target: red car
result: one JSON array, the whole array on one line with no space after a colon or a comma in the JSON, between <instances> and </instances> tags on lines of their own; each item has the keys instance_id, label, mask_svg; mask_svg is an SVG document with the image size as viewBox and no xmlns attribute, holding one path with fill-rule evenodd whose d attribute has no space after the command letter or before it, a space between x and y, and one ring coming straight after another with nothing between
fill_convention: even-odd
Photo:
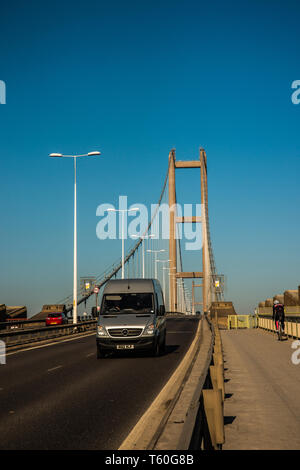
<instances>
[{"instance_id":1,"label":"red car","mask_svg":"<svg viewBox=\"0 0 300 470\"><path fill-rule=\"evenodd\" d=\"M49 313L46 319L46 326L59 325L60 325L64 324L68 322L66 315L62 313Z\"/></svg>"}]
</instances>

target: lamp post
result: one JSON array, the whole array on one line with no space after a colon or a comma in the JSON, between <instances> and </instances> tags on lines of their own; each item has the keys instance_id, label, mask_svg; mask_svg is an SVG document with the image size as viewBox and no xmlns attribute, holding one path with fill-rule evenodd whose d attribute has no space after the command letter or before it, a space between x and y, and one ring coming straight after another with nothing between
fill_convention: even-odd
<instances>
[{"instance_id":1,"label":"lamp post","mask_svg":"<svg viewBox=\"0 0 300 470\"><path fill-rule=\"evenodd\" d=\"M107 211L114 212L119 212L121 213L122 237L122 279L124 279L124 255L124 214L133 211L137 211L140 209L135 207L136 208L126 209L122 209L108 208Z\"/></svg>"},{"instance_id":2,"label":"lamp post","mask_svg":"<svg viewBox=\"0 0 300 470\"><path fill-rule=\"evenodd\" d=\"M155 262L154 260L155 266L155 279L157 279L157 254L161 252L165 252L166 251L165 249L157 250L149 250L148 248L147 252L152 253L154 253L155 257Z\"/></svg>"},{"instance_id":3,"label":"lamp post","mask_svg":"<svg viewBox=\"0 0 300 470\"><path fill-rule=\"evenodd\" d=\"M144 240L146 239L150 239L155 237L154 233L149 235L144 235L140 237L137 235L132 235L132 238L139 238L143 240L142 245L142 277L145 278L145 253Z\"/></svg>"},{"instance_id":4,"label":"lamp post","mask_svg":"<svg viewBox=\"0 0 300 470\"><path fill-rule=\"evenodd\" d=\"M170 258L169 260L156 260L156 263L163 263L162 271L163 273L163 290L165 296L165 275L164 271L165 273L164 263L168 263L170 262Z\"/></svg>"},{"instance_id":5,"label":"lamp post","mask_svg":"<svg viewBox=\"0 0 300 470\"><path fill-rule=\"evenodd\" d=\"M178 300L179 307L181 312L183 312L183 300L182 283L183 283L182 278L179 278L177 281L178 292L178 296L179 302Z\"/></svg>"},{"instance_id":6,"label":"lamp post","mask_svg":"<svg viewBox=\"0 0 300 470\"><path fill-rule=\"evenodd\" d=\"M189 312L191 312L192 298L192 297L191 293L189 289L185 287L184 289L185 295L186 298L188 302L186 303L188 303L187 307L189 310Z\"/></svg>"},{"instance_id":7,"label":"lamp post","mask_svg":"<svg viewBox=\"0 0 300 470\"><path fill-rule=\"evenodd\" d=\"M171 305L171 279L169 279L169 310L170 310L172 306ZM175 273L170 271L172 270L176 270L176 267L170 267L168 268L167 268L169 272L168 273L169 276L174 276L177 274ZM176 279L175 277L175 282L174 289L176 289ZM173 294L174 296L174 291Z\"/></svg>"},{"instance_id":8,"label":"lamp post","mask_svg":"<svg viewBox=\"0 0 300 470\"><path fill-rule=\"evenodd\" d=\"M100 155L100 151L94 151L86 154L76 155L65 155L58 153L53 153L48 156L55 158L73 158L74 164L74 244L73 265L73 323L76 324L77 322L77 197L76 174L76 158L83 157Z\"/></svg>"}]
</instances>

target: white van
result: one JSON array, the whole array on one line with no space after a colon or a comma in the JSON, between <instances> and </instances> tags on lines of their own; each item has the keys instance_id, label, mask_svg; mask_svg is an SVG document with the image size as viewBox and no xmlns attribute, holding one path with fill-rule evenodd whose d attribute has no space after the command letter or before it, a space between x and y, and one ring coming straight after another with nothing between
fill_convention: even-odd
<instances>
[{"instance_id":1,"label":"white van","mask_svg":"<svg viewBox=\"0 0 300 470\"><path fill-rule=\"evenodd\" d=\"M157 356L161 354L165 349L166 337L166 327L165 308L162 290L159 281L152 279L128 279L124 280L111 280L107 282L104 289L98 321L96 338L97 350L97 359L101 358L108 352L125 350L134 351L146 350L150 351L152 355Z\"/></svg>"}]
</instances>

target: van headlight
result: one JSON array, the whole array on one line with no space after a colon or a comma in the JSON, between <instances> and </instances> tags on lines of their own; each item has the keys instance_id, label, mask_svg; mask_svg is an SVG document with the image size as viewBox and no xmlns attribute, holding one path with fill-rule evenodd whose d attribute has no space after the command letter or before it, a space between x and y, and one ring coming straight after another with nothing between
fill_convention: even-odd
<instances>
[{"instance_id":1,"label":"van headlight","mask_svg":"<svg viewBox=\"0 0 300 470\"><path fill-rule=\"evenodd\" d=\"M155 325L153 324L151 324L147 326L144 331L144 335L150 336L155 334Z\"/></svg>"},{"instance_id":2,"label":"van headlight","mask_svg":"<svg viewBox=\"0 0 300 470\"><path fill-rule=\"evenodd\" d=\"M100 325L98 325L97 328L97 332L98 336L108 336L108 334L104 326Z\"/></svg>"}]
</instances>

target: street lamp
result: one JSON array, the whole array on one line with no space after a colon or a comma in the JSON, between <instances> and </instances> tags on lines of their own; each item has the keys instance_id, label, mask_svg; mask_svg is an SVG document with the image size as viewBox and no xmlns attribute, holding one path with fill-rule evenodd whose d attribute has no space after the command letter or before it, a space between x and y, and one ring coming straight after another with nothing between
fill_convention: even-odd
<instances>
[{"instance_id":1,"label":"street lamp","mask_svg":"<svg viewBox=\"0 0 300 470\"><path fill-rule=\"evenodd\" d=\"M163 252L167 251L165 249L157 250L149 250L148 248L147 252L152 253L156 254L155 255L155 279L157 279L157 253Z\"/></svg>"},{"instance_id":2,"label":"street lamp","mask_svg":"<svg viewBox=\"0 0 300 470\"><path fill-rule=\"evenodd\" d=\"M76 159L80 157L95 156L101 155L99 151L94 151L86 154L76 155L65 155L58 153L51 153L49 156L53 158L73 158L74 164L74 252L73 273L73 323L76 324L77 322L77 202L76 179Z\"/></svg>"},{"instance_id":3,"label":"street lamp","mask_svg":"<svg viewBox=\"0 0 300 470\"><path fill-rule=\"evenodd\" d=\"M141 236L136 235L132 235L132 238L138 238L143 240L142 245L142 277L145 278L145 253L144 240L146 239L150 239L155 237L154 233L149 235L145 235Z\"/></svg>"},{"instance_id":4,"label":"street lamp","mask_svg":"<svg viewBox=\"0 0 300 470\"><path fill-rule=\"evenodd\" d=\"M168 267L170 268L165 268L169 270L168 275L170 276L169 283L169 310L170 310L172 306L171 305L171 276L176 276L176 273L170 271L172 270L176 270L176 267ZM174 288L176 289L176 277L175 280L175 284ZM176 292L173 292L173 296L174 294Z\"/></svg>"},{"instance_id":5,"label":"street lamp","mask_svg":"<svg viewBox=\"0 0 300 470\"><path fill-rule=\"evenodd\" d=\"M135 212L139 210L139 208L138 208L134 207L136 208L126 209L122 209L108 208L107 211L114 212L120 212L122 216L122 222L121 220L122 228L122 278L123 280L125 276L124 275L124 213L130 212L133 211Z\"/></svg>"},{"instance_id":6,"label":"street lamp","mask_svg":"<svg viewBox=\"0 0 300 470\"><path fill-rule=\"evenodd\" d=\"M183 312L183 303L182 286L182 278L178 278L176 281L178 293L178 305L181 312Z\"/></svg>"},{"instance_id":7,"label":"street lamp","mask_svg":"<svg viewBox=\"0 0 300 470\"><path fill-rule=\"evenodd\" d=\"M191 313L192 309L192 295L190 291L187 287L184 287L185 299L186 297L187 303L187 307Z\"/></svg>"},{"instance_id":8,"label":"street lamp","mask_svg":"<svg viewBox=\"0 0 300 470\"><path fill-rule=\"evenodd\" d=\"M156 260L157 263L163 263L162 271L163 273L163 290L165 296L165 272L164 263L168 263L172 260L168 259L170 260Z\"/></svg>"}]
</instances>

